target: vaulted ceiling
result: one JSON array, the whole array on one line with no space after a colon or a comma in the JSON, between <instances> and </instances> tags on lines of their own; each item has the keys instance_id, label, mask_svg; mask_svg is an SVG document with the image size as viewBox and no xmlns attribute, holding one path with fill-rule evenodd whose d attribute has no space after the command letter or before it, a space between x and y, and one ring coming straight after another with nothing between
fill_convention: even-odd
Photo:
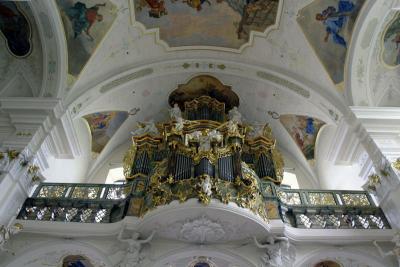
<instances>
[{"instance_id":1,"label":"vaulted ceiling","mask_svg":"<svg viewBox=\"0 0 400 267\"><path fill-rule=\"evenodd\" d=\"M18 3L18 7L30 23L32 48L31 53L20 58L12 54L6 46L0 46L0 97L12 96L60 98L73 119L86 157L80 160L81 176L91 181L101 181L99 170L130 142L130 134L138 122L150 119L161 120L166 118L169 93L196 75L210 74L229 86L240 96L239 110L249 123L261 122L270 124L289 165L300 170L304 186L317 187L321 185L318 161L324 161L331 140L321 137L316 138L316 158L312 163L296 142L279 116L290 115L298 119L310 117L324 124L319 135L331 136L341 118L349 112L352 105L381 106L400 105L400 88L397 45L399 12L393 9L400 5L399 1L373 0L323 0L260 0L256 1L226 0L192 1L124 0L59 0L55 1L37 1L26 4ZM92 154L92 133L88 125L95 119L110 117L112 111L129 112L127 116L101 145L100 153ZM4 11L0 16L0 28L8 25ZM0 38L6 39L4 33Z\"/></svg>"}]
</instances>

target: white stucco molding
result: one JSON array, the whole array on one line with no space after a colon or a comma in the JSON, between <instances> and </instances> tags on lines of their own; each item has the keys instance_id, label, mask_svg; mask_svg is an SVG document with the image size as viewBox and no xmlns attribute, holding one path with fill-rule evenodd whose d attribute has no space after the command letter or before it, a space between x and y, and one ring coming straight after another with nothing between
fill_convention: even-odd
<instances>
[{"instance_id":1,"label":"white stucco molding","mask_svg":"<svg viewBox=\"0 0 400 267\"><path fill-rule=\"evenodd\" d=\"M393 229L384 229L386 230L378 229L311 229L302 229L290 227L285 227L285 235L295 244L306 244L304 243L313 244L318 243L332 245L340 245L362 243L369 243L373 240L384 241L390 241L393 237L393 235L397 232Z\"/></svg>"},{"instance_id":2,"label":"white stucco molding","mask_svg":"<svg viewBox=\"0 0 400 267\"><path fill-rule=\"evenodd\" d=\"M68 64L67 59L67 50L63 27L57 6L55 1L28 1L34 15L41 41L43 56L43 70L42 87L38 95L40 97L47 97L56 98L63 97L66 86L67 72L67 68Z\"/></svg>"}]
</instances>

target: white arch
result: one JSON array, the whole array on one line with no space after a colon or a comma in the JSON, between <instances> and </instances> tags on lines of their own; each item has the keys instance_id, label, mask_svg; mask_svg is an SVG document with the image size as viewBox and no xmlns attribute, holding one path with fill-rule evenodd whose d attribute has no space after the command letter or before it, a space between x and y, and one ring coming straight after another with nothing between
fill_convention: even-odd
<instances>
[{"instance_id":1,"label":"white arch","mask_svg":"<svg viewBox=\"0 0 400 267\"><path fill-rule=\"evenodd\" d=\"M353 260L357 261L361 263L368 264L368 266L379 267L390 267L386 263L382 261L378 261L376 257L366 252L359 251L355 249L349 249L347 248L342 250L338 248L323 248L317 249L312 251L305 255L301 258L296 260L294 266L299 267L310 267L319 262L326 260L334 260L340 263L340 259L346 259Z\"/></svg>"},{"instance_id":2,"label":"white arch","mask_svg":"<svg viewBox=\"0 0 400 267\"><path fill-rule=\"evenodd\" d=\"M200 246L190 247L185 249L181 249L170 252L159 257L154 264L153 267L165 267L169 263L184 258L202 256L215 258L224 260L230 262L233 266L248 267L256 267L256 265L247 259L241 256L236 253L234 254L228 251L220 249L204 247Z\"/></svg>"},{"instance_id":3,"label":"white arch","mask_svg":"<svg viewBox=\"0 0 400 267\"><path fill-rule=\"evenodd\" d=\"M61 241L43 242L39 242L34 244L20 253L18 252L14 260L4 265L6 267L15 267L28 266L32 267L41 266L55 266L61 263L64 257L70 255L81 255L87 257L92 262L94 266L105 267L109 267L113 266L104 252L93 246L87 243L70 240L59 240Z\"/></svg>"}]
</instances>

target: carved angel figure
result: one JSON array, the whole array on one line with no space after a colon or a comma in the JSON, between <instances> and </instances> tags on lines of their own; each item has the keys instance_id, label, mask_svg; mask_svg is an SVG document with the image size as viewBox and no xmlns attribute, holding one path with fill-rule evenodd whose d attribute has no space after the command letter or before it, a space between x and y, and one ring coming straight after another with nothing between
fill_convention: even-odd
<instances>
[{"instance_id":1,"label":"carved angel figure","mask_svg":"<svg viewBox=\"0 0 400 267\"><path fill-rule=\"evenodd\" d=\"M212 192L212 186L210 177L206 176L206 178L202 181L200 185L202 189L202 190L207 196L211 196Z\"/></svg>"},{"instance_id":2,"label":"carved angel figure","mask_svg":"<svg viewBox=\"0 0 400 267\"><path fill-rule=\"evenodd\" d=\"M179 116L176 120L176 122L174 126L177 131L182 131L184 127L184 119L180 117Z\"/></svg>"},{"instance_id":3,"label":"carved angel figure","mask_svg":"<svg viewBox=\"0 0 400 267\"><path fill-rule=\"evenodd\" d=\"M217 130L213 130L209 132L204 134L203 135L201 131L196 131L192 133L187 135L187 139L190 140L195 140L199 142L199 151L209 151L211 148L211 142L214 141L221 142L222 140L222 136Z\"/></svg>"},{"instance_id":4,"label":"carved angel figure","mask_svg":"<svg viewBox=\"0 0 400 267\"><path fill-rule=\"evenodd\" d=\"M229 119L234 122L240 124L242 123L242 116L240 112L239 112L237 107L233 107L229 112L228 115Z\"/></svg>"},{"instance_id":5,"label":"carved angel figure","mask_svg":"<svg viewBox=\"0 0 400 267\"><path fill-rule=\"evenodd\" d=\"M139 124L139 128L132 132L130 133L135 136L147 134L152 134L159 135L159 132L153 120L149 120L151 121L140 123Z\"/></svg>"},{"instance_id":6,"label":"carved angel figure","mask_svg":"<svg viewBox=\"0 0 400 267\"><path fill-rule=\"evenodd\" d=\"M17 223L10 227L7 227L3 225L0 225L0 251L9 252L10 252L9 250L5 248L5 245L11 237L12 236L20 232L22 229L23 228L21 224Z\"/></svg>"},{"instance_id":7,"label":"carved angel figure","mask_svg":"<svg viewBox=\"0 0 400 267\"><path fill-rule=\"evenodd\" d=\"M395 247L391 250L387 252L384 252L380 246L378 244L376 240L374 241L373 242L373 243L377 249L380 255L384 258L388 256L394 256L398 259L397 260L400 267L400 232L397 232L393 237L391 241L394 243L395 243Z\"/></svg>"},{"instance_id":8,"label":"carved angel figure","mask_svg":"<svg viewBox=\"0 0 400 267\"><path fill-rule=\"evenodd\" d=\"M182 119L182 113L178 105L178 104L175 103L173 108L170 109L170 118L173 120L178 121L178 119Z\"/></svg>"},{"instance_id":9,"label":"carved angel figure","mask_svg":"<svg viewBox=\"0 0 400 267\"><path fill-rule=\"evenodd\" d=\"M142 245L149 243L152 239L155 233L155 231L152 232L150 236L146 239L142 240L139 239L140 233L136 232L132 232L131 238L124 239L122 238L122 234L123 230L122 229L118 236L118 240L123 243L127 243L126 253L121 263L120 262L120 267L129 267L138 266L141 261L144 258L140 255L141 253Z\"/></svg>"},{"instance_id":10,"label":"carved angel figure","mask_svg":"<svg viewBox=\"0 0 400 267\"><path fill-rule=\"evenodd\" d=\"M278 237L268 236L267 239L267 243L265 244L260 244L254 236L254 240L255 244L258 248L265 249L266 249L264 254L261 258L262 264L263 267L281 267L283 266L282 257L282 244L279 244L285 242L284 244L288 243L288 239L285 237Z\"/></svg>"},{"instance_id":11,"label":"carved angel figure","mask_svg":"<svg viewBox=\"0 0 400 267\"><path fill-rule=\"evenodd\" d=\"M234 134L238 133L239 130L237 122L233 121L234 120L229 120L227 124L228 132L232 134Z\"/></svg>"}]
</instances>

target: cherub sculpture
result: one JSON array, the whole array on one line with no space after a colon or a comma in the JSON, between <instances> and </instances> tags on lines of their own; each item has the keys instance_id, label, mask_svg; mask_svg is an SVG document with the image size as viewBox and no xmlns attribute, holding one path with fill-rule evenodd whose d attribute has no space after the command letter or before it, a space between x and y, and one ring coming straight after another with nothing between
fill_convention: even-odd
<instances>
[{"instance_id":1,"label":"cherub sculpture","mask_svg":"<svg viewBox=\"0 0 400 267\"><path fill-rule=\"evenodd\" d=\"M178 105L178 104L175 103L173 108L170 109L170 118L173 120L178 121L179 118L183 119L182 118L182 113Z\"/></svg>"},{"instance_id":2,"label":"cherub sculpture","mask_svg":"<svg viewBox=\"0 0 400 267\"><path fill-rule=\"evenodd\" d=\"M397 232L393 237L391 241L394 243L395 243L395 247L391 250L387 252L384 252L380 246L378 244L376 240L374 241L373 242L373 243L377 249L380 255L384 258L388 256L394 256L398 259L397 260L400 267L400 232Z\"/></svg>"},{"instance_id":3,"label":"cherub sculpture","mask_svg":"<svg viewBox=\"0 0 400 267\"><path fill-rule=\"evenodd\" d=\"M23 228L23 227L21 224L17 223L12 226L8 227L7 227L3 225L0 225L0 253L1 251L6 252L11 252L11 251L5 248L6 243L10 240L11 236L12 236L20 232Z\"/></svg>"},{"instance_id":4,"label":"cherub sculpture","mask_svg":"<svg viewBox=\"0 0 400 267\"><path fill-rule=\"evenodd\" d=\"M203 133L200 131L196 131L192 133L187 135L187 140L194 140L198 142L199 144L199 151L209 151L211 148L211 142L214 141L221 142L222 140L222 135L216 130L211 130L213 131Z\"/></svg>"},{"instance_id":5,"label":"cherub sculpture","mask_svg":"<svg viewBox=\"0 0 400 267\"><path fill-rule=\"evenodd\" d=\"M133 232L130 238L124 239L123 240L122 235L123 229L122 229L118 236L118 240L123 243L127 244L126 253L122 261L119 266L122 267L127 267L138 266L144 257L141 254L142 246L147 243L149 243L152 239L155 233L155 231L154 230L148 238L143 240L139 239L140 235L141 234L137 232Z\"/></svg>"},{"instance_id":6,"label":"cherub sculpture","mask_svg":"<svg viewBox=\"0 0 400 267\"><path fill-rule=\"evenodd\" d=\"M208 196L211 196L212 194L212 186L210 177L206 176L206 177L200 184L201 187L203 192Z\"/></svg>"},{"instance_id":7,"label":"cherub sculpture","mask_svg":"<svg viewBox=\"0 0 400 267\"><path fill-rule=\"evenodd\" d=\"M280 237L268 236L267 239L267 243L265 244L260 244L257 240L255 236L254 238L254 242L257 247L262 249L266 249L265 252L261 258L262 264L263 267L281 267L283 266L282 257L282 246L281 242L287 245L288 241L289 240L285 237Z\"/></svg>"},{"instance_id":8,"label":"cherub sculpture","mask_svg":"<svg viewBox=\"0 0 400 267\"><path fill-rule=\"evenodd\" d=\"M151 121L140 123L139 124L139 128L132 132L131 133L132 135L137 136L147 134L152 134L159 135L159 132L153 120L149 120Z\"/></svg>"},{"instance_id":9,"label":"cherub sculpture","mask_svg":"<svg viewBox=\"0 0 400 267\"><path fill-rule=\"evenodd\" d=\"M239 112L237 107L233 107L229 112L228 114L229 120L230 120L238 124L241 124L242 122L242 116L240 112Z\"/></svg>"}]
</instances>

